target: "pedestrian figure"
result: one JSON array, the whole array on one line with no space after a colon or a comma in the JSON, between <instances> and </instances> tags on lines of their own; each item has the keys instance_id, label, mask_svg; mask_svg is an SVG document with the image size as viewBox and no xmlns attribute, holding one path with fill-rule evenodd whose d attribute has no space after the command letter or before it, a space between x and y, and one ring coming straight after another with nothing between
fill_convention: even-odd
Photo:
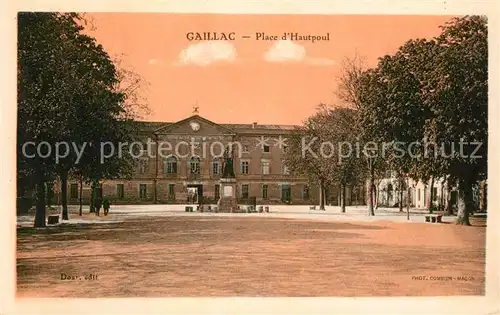
<instances>
[{"instance_id":1,"label":"pedestrian figure","mask_svg":"<svg viewBox=\"0 0 500 315\"><path fill-rule=\"evenodd\" d=\"M100 209L102 205L102 200L101 198L97 198L95 204L96 209L95 209L97 217L98 216L100 215Z\"/></svg>"},{"instance_id":2,"label":"pedestrian figure","mask_svg":"<svg viewBox=\"0 0 500 315\"><path fill-rule=\"evenodd\" d=\"M107 216L109 212L110 206L110 202L106 197L103 201L103 203L104 215Z\"/></svg>"}]
</instances>

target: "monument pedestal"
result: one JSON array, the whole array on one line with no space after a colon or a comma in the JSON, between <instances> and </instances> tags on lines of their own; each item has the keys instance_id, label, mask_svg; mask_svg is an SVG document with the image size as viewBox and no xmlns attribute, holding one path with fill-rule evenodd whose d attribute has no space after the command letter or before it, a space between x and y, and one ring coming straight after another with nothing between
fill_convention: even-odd
<instances>
[{"instance_id":1,"label":"monument pedestal","mask_svg":"<svg viewBox=\"0 0 500 315\"><path fill-rule=\"evenodd\" d=\"M236 178L221 178L220 181L221 196L218 203L218 212L232 212L237 211L238 208L236 196Z\"/></svg>"}]
</instances>

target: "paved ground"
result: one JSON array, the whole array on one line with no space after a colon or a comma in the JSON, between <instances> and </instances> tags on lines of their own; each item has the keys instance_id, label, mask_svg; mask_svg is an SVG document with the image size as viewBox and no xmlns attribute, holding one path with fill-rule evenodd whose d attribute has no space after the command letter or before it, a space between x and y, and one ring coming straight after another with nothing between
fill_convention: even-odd
<instances>
[{"instance_id":1,"label":"paved ground","mask_svg":"<svg viewBox=\"0 0 500 315\"><path fill-rule=\"evenodd\" d=\"M19 218L17 263L18 281L18 296L68 297L165 296L390 296L473 295L484 294L485 237L486 223L485 219L473 219L473 227L424 223L421 215L412 213L411 224L406 222L406 214L399 214L396 209L379 210L375 218L366 217L366 209L347 208L348 214L341 214L334 206L324 212L310 211L305 207L271 207L271 213L249 214L184 213L181 207L156 206L116 206L109 217L97 217L87 214L80 218L72 212L70 223L43 229L32 229L32 216ZM62 279L73 276L74 280Z\"/></svg>"},{"instance_id":2,"label":"paved ground","mask_svg":"<svg viewBox=\"0 0 500 315\"><path fill-rule=\"evenodd\" d=\"M368 212L366 206L353 207L346 207L346 213L341 213L341 207L327 206L325 211L315 210L309 210L309 206L285 206L275 205L270 207L270 213L233 214L217 213L197 213L197 215L231 217L236 215L246 217L250 216L261 217L272 217L279 218L323 220L343 221L357 221L368 222L381 221L421 223L425 221L424 215L428 212L423 209L410 209L410 218L408 221L406 210L401 212L396 208L380 208L375 211L376 216L367 216ZM113 205L110 213L116 218L125 218L137 216L141 217L148 216L160 217L167 216L193 216L193 213L188 213L184 212L185 205ZM77 215L79 207L70 205L70 221L75 223L89 221L85 216L84 221ZM31 215L18 217L18 224L22 226L33 226L33 213L29 214ZM443 217L444 222L453 222L456 217L450 216L448 217ZM88 214L88 206L84 206L83 212ZM61 210L54 210L50 212L57 215ZM89 216L92 221L94 216Z\"/></svg>"}]
</instances>

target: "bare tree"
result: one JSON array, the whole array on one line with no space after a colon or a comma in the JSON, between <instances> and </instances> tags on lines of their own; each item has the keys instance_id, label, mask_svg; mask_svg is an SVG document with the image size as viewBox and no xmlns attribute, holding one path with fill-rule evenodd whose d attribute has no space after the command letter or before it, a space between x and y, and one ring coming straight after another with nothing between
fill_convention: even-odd
<instances>
[{"instance_id":1,"label":"bare tree","mask_svg":"<svg viewBox=\"0 0 500 315\"><path fill-rule=\"evenodd\" d=\"M116 92L122 92L126 97L124 103L124 108L126 109L124 112L127 117L122 117L129 119L140 119L153 113L145 96L150 83L137 73L135 71L132 67L125 65L121 55L113 57L113 61L117 69L117 76L118 80L115 86Z\"/></svg>"},{"instance_id":2,"label":"bare tree","mask_svg":"<svg viewBox=\"0 0 500 315\"><path fill-rule=\"evenodd\" d=\"M334 95L341 101L344 106L357 110L359 110L362 105L359 97L360 83L360 79L363 73L367 68L365 62L365 57L361 56L356 52L352 58L345 57L341 62L341 72L337 79L338 81L338 85Z\"/></svg>"}]
</instances>

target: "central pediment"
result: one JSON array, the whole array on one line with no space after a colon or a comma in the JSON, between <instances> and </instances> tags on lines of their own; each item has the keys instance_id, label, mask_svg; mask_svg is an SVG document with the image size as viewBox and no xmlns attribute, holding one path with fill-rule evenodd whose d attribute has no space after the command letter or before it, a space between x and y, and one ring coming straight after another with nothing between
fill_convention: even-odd
<instances>
[{"instance_id":1,"label":"central pediment","mask_svg":"<svg viewBox=\"0 0 500 315\"><path fill-rule=\"evenodd\" d=\"M202 117L198 115L194 115L187 118L177 122L159 128L154 131L155 134L162 135L202 135L206 136L211 135L233 135L236 133L232 129L222 126Z\"/></svg>"}]
</instances>

